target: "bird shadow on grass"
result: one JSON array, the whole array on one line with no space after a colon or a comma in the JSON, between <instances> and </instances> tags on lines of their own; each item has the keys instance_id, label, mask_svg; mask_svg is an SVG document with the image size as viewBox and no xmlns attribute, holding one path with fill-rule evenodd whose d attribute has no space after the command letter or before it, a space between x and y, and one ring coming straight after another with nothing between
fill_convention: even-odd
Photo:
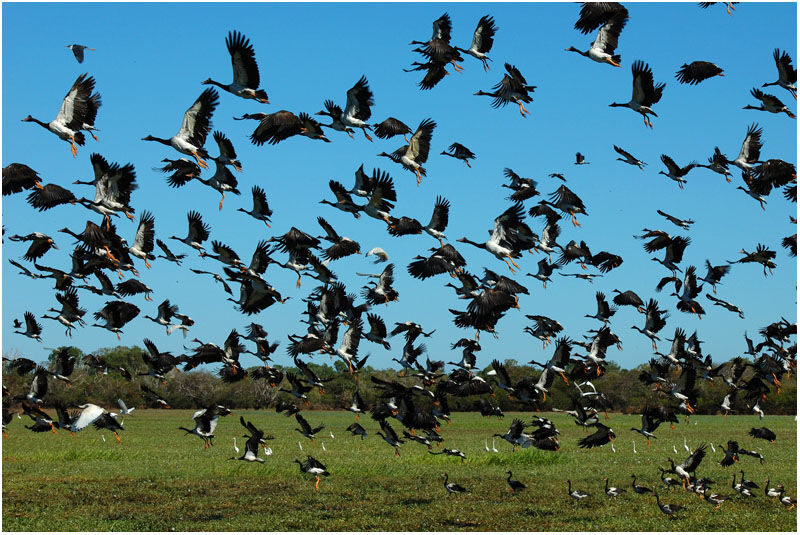
<instances>
[{"instance_id":1,"label":"bird shadow on grass","mask_svg":"<svg viewBox=\"0 0 800 535\"><path fill-rule=\"evenodd\" d=\"M465 520L455 519L448 519L444 521L445 525L462 528L467 527L476 527L480 525L480 522L476 521Z\"/></svg>"},{"instance_id":2,"label":"bird shadow on grass","mask_svg":"<svg viewBox=\"0 0 800 535\"><path fill-rule=\"evenodd\" d=\"M401 505L428 505L430 504L435 500L426 498L408 498L401 501Z\"/></svg>"}]
</instances>

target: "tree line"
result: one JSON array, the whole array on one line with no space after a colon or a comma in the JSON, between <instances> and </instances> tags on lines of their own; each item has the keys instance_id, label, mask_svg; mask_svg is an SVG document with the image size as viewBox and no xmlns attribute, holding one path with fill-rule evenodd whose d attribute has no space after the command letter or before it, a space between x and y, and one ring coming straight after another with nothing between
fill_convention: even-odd
<instances>
[{"instance_id":1,"label":"tree line","mask_svg":"<svg viewBox=\"0 0 800 535\"><path fill-rule=\"evenodd\" d=\"M197 409L196 399L217 403L233 409L272 409L279 398L297 402L296 398L269 385L266 380L247 379L233 383L225 383L212 371L203 368L184 373L177 369L170 372L164 385L151 377L137 377L139 373L146 374L147 368L142 359L143 349L139 347L118 346L96 350L94 355L103 357L109 366L123 366L133 376L130 382L113 370L104 375L89 370L82 362L83 352L71 346L70 353L78 358L69 386L61 381L51 380L44 406L51 406L56 399L71 405L93 403L106 407L116 407L118 399L123 399L128 406L147 407L149 403L140 388L142 382L160 394L175 409ZM316 388L309 393L307 410L341 410L349 406L357 389L367 406L377 404L379 392L375 390L369 376L415 384L404 378L394 368L377 369L367 365L359 372L357 382L350 376L346 364L337 359L329 362L308 362L308 367L322 379L331 378L325 385L326 394L322 396ZM612 411L632 414L641 413L645 407L668 403L666 397L639 381L639 372L650 368L648 363L627 370L609 360L605 374L591 381L596 389L605 394L612 406ZM569 387L557 376L544 402L534 408L517 400L510 399L498 388L496 397L482 396L504 411L549 411L554 408L570 410L579 391L571 381ZM779 392L772 385L770 396L760 405L766 414L796 414L796 378L783 375ZM719 377L711 383L698 378L696 386L698 392L696 414L721 414L720 405L729 389ZM3 383L13 395L23 395L30 387L31 376L20 376L4 369ZM504 364L513 383L526 376L538 377L540 369L508 359ZM463 398L448 396L450 411L480 411L481 402L477 395ZM751 414L750 409L745 400L737 398L731 414ZM295 366L274 365L276 369L302 375ZM51 365L61 348L55 348L49 356L47 366ZM491 367L474 371L484 377ZM430 400L420 399L420 405L425 406Z\"/></svg>"}]
</instances>

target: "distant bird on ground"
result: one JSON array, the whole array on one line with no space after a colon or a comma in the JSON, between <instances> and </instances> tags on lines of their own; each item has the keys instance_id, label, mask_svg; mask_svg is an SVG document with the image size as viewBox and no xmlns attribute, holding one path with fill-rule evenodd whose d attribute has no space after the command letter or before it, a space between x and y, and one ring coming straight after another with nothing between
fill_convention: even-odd
<instances>
[{"instance_id":1,"label":"distant bird on ground","mask_svg":"<svg viewBox=\"0 0 800 535\"><path fill-rule=\"evenodd\" d=\"M70 49L73 53L75 58L79 63L83 63L84 57L84 50L96 51L95 47L94 49L87 46L78 44L72 44L70 45L65 45L65 47Z\"/></svg>"},{"instance_id":2,"label":"distant bird on ground","mask_svg":"<svg viewBox=\"0 0 800 535\"><path fill-rule=\"evenodd\" d=\"M250 435L244 435L248 439L245 445L245 453L240 457L232 457L228 460L239 460L249 462L254 462L265 463L264 459L258 458L259 445L264 444L266 439L272 438L271 436L265 437L264 432L256 428L251 422L245 421L243 417L240 416L240 424L247 429ZM237 453L240 452L233 441Z\"/></svg>"},{"instance_id":3,"label":"distant bird on ground","mask_svg":"<svg viewBox=\"0 0 800 535\"><path fill-rule=\"evenodd\" d=\"M636 480L637 476L634 474L630 477L632 477L632 488L636 494L645 494L654 492L650 488L636 484Z\"/></svg>"},{"instance_id":4,"label":"distant bird on ground","mask_svg":"<svg viewBox=\"0 0 800 535\"><path fill-rule=\"evenodd\" d=\"M660 101L665 86L664 82L654 86L653 72L649 66L639 59L632 64L633 87L632 98L628 103L612 103L608 106L615 107L627 107L643 116L644 124L652 128L652 123L648 117L648 114L657 117L657 114L650 108Z\"/></svg>"},{"instance_id":5,"label":"distant bird on ground","mask_svg":"<svg viewBox=\"0 0 800 535\"><path fill-rule=\"evenodd\" d=\"M330 474L322 463L308 454L306 461L302 462L296 459L294 461L299 465L301 472L309 474L315 477L315 490L319 491L319 486L320 476L329 476Z\"/></svg>"},{"instance_id":6,"label":"distant bird on ground","mask_svg":"<svg viewBox=\"0 0 800 535\"><path fill-rule=\"evenodd\" d=\"M662 512L670 517L679 511L684 509L685 507L679 505L673 504L662 504L659 496L657 492L653 492L654 497L655 496L657 504L659 508Z\"/></svg>"},{"instance_id":7,"label":"distant bird on ground","mask_svg":"<svg viewBox=\"0 0 800 535\"><path fill-rule=\"evenodd\" d=\"M211 117L219 101L219 94L212 87L204 91L184 114L183 121L177 134L171 138L167 139L159 138L149 135L141 139L149 141L155 141L172 147L179 152L194 157L200 167L207 169L208 165L202 158L209 158L209 154L203 147L211 127Z\"/></svg>"},{"instance_id":8,"label":"distant bird on ground","mask_svg":"<svg viewBox=\"0 0 800 535\"><path fill-rule=\"evenodd\" d=\"M529 85L518 69L508 63L505 63L505 68L507 72L501 81L492 88L493 92L485 92L480 90L474 94L493 97L492 108L503 107L512 102L519 105L521 115L524 117L530 113L523 104L532 102L532 98L529 94L535 90L536 86Z\"/></svg>"},{"instance_id":9,"label":"distant bird on ground","mask_svg":"<svg viewBox=\"0 0 800 535\"><path fill-rule=\"evenodd\" d=\"M716 76L724 76L722 69L713 63L705 61L695 61L689 64L683 64L676 74L676 79L682 84L696 85L706 79Z\"/></svg>"},{"instance_id":10,"label":"distant bird on ground","mask_svg":"<svg viewBox=\"0 0 800 535\"><path fill-rule=\"evenodd\" d=\"M470 150L466 147L457 142L450 145L449 149L447 150L451 152L443 151L440 154L445 155L464 161L467 166L471 168L469 161L471 159L475 159L475 154Z\"/></svg>"},{"instance_id":11,"label":"distant bird on ground","mask_svg":"<svg viewBox=\"0 0 800 535\"><path fill-rule=\"evenodd\" d=\"M182 427L177 428L186 432L186 434L193 434L204 440L204 450L213 445L214 432L220 416L225 416L232 413L226 407L219 405L211 404L195 412L192 417L195 422L194 430Z\"/></svg>"},{"instance_id":12,"label":"distant bird on ground","mask_svg":"<svg viewBox=\"0 0 800 535\"><path fill-rule=\"evenodd\" d=\"M573 491L571 485L571 480L567 480L568 484L568 495L574 499L579 500L589 497L588 493L582 490L577 489Z\"/></svg>"},{"instance_id":13,"label":"distant bird on ground","mask_svg":"<svg viewBox=\"0 0 800 535\"><path fill-rule=\"evenodd\" d=\"M776 439L775 433L765 427L760 428L753 428L749 431L749 435L756 438L767 440L774 443Z\"/></svg>"},{"instance_id":14,"label":"distant bird on ground","mask_svg":"<svg viewBox=\"0 0 800 535\"><path fill-rule=\"evenodd\" d=\"M507 471L508 476L506 480L512 492L518 492L528 487L523 483L517 480L512 480L512 471ZM487 450L488 452L488 447Z\"/></svg>"},{"instance_id":15,"label":"distant bird on ground","mask_svg":"<svg viewBox=\"0 0 800 535\"><path fill-rule=\"evenodd\" d=\"M615 487L609 487L608 482L609 477L605 477L605 494L611 498L615 498L627 491L621 488Z\"/></svg>"},{"instance_id":16,"label":"distant bird on ground","mask_svg":"<svg viewBox=\"0 0 800 535\"><path fill-rule=\"evenodd\" d=\"M256 61L254 48L246 37L235 29L226 36L226 45L231 58L233 73L233 82L226 85L215 81L210 78L201 83L208 85L213 84L226 91L245 99L252 99L262 103L269 103L267 92L262 89L258 89L260 82L259 69Z\"/></svg>"},{"instance_id":17,"label":"distant bird on ground","mask_svg":"<svg viewBox=\"0 0 800 535\"><path fill-rule=\"evenodd\" d=\"M467 490L462 486L456 483L448 483L449 478L447 473L440 474L444 477L444 486L447 492L448 492L448 496L452 494L463 493Z\"/></svg>"}]
</instances>

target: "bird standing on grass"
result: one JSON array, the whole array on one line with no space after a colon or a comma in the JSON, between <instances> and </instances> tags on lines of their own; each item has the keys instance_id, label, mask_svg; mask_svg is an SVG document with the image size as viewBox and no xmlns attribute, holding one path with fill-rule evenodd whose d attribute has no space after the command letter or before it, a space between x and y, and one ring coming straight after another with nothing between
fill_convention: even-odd
<instances>
[{"instance_id":1,"label":"bird standing on grass","mask_svg":"<svg viewBox=\"0 0 800 535\"><path fill-rule=\"evenodd\" d=\"M508 476L506 480L512 492L518 492L528 487L523 483L517 480L512 480L512 471L507 471Z\"/></svg>"},{"instance_id":2,"label":"bird standing on grass","mask_svg":"<svg viewBox=\"0 0 800 535\"><path fill-rule=\"evenodd\" d=\"M320 476L329 476L330 474L322 463L308 454L306 461L302 462L296 459L294 460L299 466L301 472L309 474L315 477L315 490L318 491L319 487Z\"/></svg>"},{"instance_id":3,"label":"bird standing on grass","mask_svg":"<svg viewBox=\"0 0 800 535\"><path fill-rule=\"evenodd\" d=\"M440 474L444 477L444 486L449 495L454 494L463 493L467 490L462 486L456 483L448 483L449 478L447 473Z\"/></svg>"}]
</instances>

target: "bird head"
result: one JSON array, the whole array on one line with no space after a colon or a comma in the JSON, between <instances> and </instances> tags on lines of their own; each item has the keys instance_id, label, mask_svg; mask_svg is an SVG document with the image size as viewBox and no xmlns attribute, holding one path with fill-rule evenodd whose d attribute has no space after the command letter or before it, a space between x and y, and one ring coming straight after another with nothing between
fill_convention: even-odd
<instances>
[{"instance_id":1,"label":"bird head","mask_svg":"<svg viewBox=\"0 0 800 535\"><path fill-rule=\"evenodd\" d=\"M20 121L26 122L30 122L34 120L32 116L30 115L27 116Z\"/></svg>"}]
</instances>

